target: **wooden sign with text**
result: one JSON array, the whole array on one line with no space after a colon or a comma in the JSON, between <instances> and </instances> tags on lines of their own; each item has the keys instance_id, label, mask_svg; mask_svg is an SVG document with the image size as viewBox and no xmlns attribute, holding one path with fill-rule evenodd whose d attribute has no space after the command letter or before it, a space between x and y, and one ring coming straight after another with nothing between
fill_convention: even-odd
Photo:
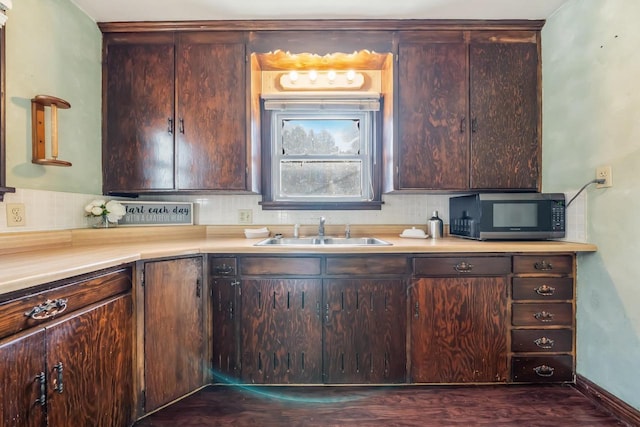
<instances>
[{"instance_id":1,"label":"wooden sign with text","mask_svg":"<svg viewBox=\"0 0 640 427\"><path fill-rule=\"evenodd\" d=\"M121 204L125 207L126 213L118 222L118 226L143 226L166 225L193 225L193 203L181 202L170 203L164 202L127 202L121 201Z\"/></svg>"}]
</instances>

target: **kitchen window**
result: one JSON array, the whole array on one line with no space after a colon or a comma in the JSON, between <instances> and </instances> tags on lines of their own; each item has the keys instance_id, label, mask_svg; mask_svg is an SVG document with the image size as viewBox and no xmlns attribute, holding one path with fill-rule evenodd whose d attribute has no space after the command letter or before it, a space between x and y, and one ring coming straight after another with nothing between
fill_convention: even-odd
<instances>
[{"instance_id":1,"label":"kitchen window","mask_svg":"<svg viewBox=\"0 0 640 427\"><path fill-rule=\"evenodd\" d=\"M284 99L267 99L263 101L263 122L268 129L262 134L266 141L264 148L266 156L263 164L267 178L263 184L263 209L380 209L380 169L378 114L380 107L379 94L374 97L341 97L337 99L315 99L309 95Z\"/></svg>"}]
</instances>

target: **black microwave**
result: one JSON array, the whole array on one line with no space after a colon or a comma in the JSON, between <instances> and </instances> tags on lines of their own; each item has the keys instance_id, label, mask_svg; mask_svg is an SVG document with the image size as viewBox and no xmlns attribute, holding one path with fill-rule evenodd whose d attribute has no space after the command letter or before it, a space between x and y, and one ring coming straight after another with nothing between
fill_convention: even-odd
<instances>
[{"instance_id":1,"label":"black microwave","mask_svg":"<svg viewBox=\"0 0 640 427\"><path fill-rule=\"evenodd\" d=\"M474 194L449 198L450 235L480 240L540 240L560 238L565 237L565 196L561 193L497 193L493 194Z\"/></svg>"}]
</instances>

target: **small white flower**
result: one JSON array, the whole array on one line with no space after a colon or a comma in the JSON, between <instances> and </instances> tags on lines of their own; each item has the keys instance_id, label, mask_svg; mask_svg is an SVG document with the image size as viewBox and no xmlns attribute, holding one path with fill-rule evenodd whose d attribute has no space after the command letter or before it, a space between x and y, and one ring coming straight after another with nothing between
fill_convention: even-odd
<instances>
[{"instance_id":1,"label":"small white flower","mask_svg":"<svg viewBox=\"0 0 640 427\"><path fill-rule=\"evenodd\" d=\"M103 210L101 207L97 206L96 206L92 208L91 213L92 215L96 216L100 216L103 214Z\"/></svg>"}]
</instances>

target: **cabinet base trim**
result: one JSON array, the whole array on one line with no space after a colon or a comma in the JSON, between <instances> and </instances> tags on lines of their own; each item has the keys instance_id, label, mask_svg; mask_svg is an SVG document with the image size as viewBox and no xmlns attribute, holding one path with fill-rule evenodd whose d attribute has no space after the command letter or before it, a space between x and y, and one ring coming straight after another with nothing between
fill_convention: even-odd
<instances>
[{"instance_id":1,"label":"cabinet base trim","mask_svg":"<svg viewBox=\"0 0 640 427\"><path fill-rule=\"evenodd\" d=\"M621 421L630 426L636 426L640 425L640 411L631 406L601 387L580 375L576 375L576 379L575 388L592 401L601 406Z\"/></svg>"}]
</instances>

